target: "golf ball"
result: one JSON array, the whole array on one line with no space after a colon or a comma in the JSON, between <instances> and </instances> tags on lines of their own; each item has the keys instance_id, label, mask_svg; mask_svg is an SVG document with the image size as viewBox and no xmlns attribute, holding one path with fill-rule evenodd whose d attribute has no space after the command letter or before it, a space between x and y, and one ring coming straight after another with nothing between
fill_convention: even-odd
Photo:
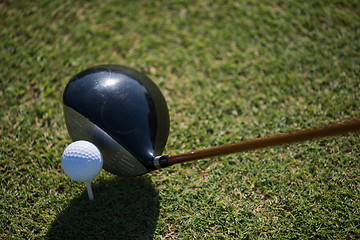
<instances>
[{"instance_id":1,"label":"golf ball","mask_svg":"<svg viewBox=\"0 0 360 240\"><path fill-rule=\"evenodd\" d=\"M66 148L62 156L62 167L66 175L73 180L80 182L87 182L95 178L100 172L102 168L103 164L103 160L102 155L99 149L95 145L87 141L81 140L72 143Z\"/></svg>"}]
</instances>

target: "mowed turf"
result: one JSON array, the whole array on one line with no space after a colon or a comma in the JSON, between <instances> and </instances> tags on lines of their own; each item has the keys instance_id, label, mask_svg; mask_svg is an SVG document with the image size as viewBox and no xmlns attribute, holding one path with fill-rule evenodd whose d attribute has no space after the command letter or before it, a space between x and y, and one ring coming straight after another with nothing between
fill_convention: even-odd
<instances>
[{"instance_id":1,"label":"mowed turf","mask_svg":"<svg viewBox=\"0 0 360 240\"><path fill-rule=\"evenodd\" d=\"M357 0L309 1L260 1L253 0L231 1L10 1L0 1L0 185L0 239L7 239L311 239L360 239L360 150L358 133L297 144L213 158L175 166L135 178L121 178L103 171L93 182L95 201L88 201L85 185L68 179L61 169L61 153L71 141L67 132L62 111L62 93L69 79L80 71L97 64L117 64L129 66L148 75L159 86L167 101L171 118L171 128L165 154L174 154L306 128L360 117L360 4Z\"/></svg>"}]
</instances>

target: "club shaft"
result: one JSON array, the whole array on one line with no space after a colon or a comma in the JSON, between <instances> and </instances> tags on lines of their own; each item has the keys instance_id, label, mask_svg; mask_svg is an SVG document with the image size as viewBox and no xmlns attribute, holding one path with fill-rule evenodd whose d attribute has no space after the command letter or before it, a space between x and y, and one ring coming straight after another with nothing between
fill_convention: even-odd
<instances>
[{"instance_id":1,"label":"club shaft","mask_svg":"<svg viewBox=\"0 0 360 240\"><path fill-rule=\"evenodd\" d=\"M241 152L253 150L275 146L288 144L312 140L320 138L333 136L358 131L360 130L360 119L339 123L329 126L297 131L271 136L266 137L247 141L239 143L231 144L207 149L169 156L168 161L169 165L207 158Z\"/></svg>"}]
</instances>

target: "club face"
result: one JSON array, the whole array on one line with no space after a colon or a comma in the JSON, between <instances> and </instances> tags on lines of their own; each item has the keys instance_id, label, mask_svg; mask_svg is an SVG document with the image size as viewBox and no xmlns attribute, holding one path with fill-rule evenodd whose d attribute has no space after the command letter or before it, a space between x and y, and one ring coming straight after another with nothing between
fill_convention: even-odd
<instances>
[{"instance_id":1,"label":"club face","mask_svg":"<svg viewBox=\"0 0 360 240\"><path fill-rule=\"evenodd\" d=\"M103 155L104 161L104 169L114 174L122 176L137 176L156 169L154 165L154 158L162 153L167 140L169 129L169 115L165 99L155 84L144 75L132 69L122 66L102 65L87 69L71 79L64 91L63 98L65 120L70 137L75 141L83 139L92 142L99 147Z\"/></svg>"}]
</instances>

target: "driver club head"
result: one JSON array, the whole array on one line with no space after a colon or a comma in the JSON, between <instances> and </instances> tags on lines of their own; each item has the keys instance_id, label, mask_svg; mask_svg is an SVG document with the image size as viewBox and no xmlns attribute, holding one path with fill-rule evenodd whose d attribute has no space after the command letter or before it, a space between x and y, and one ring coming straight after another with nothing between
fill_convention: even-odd
<instances>
[{"instance_id":1,"label":"driver club head","mask_svg":"<svg viewBox=\"0 0 360 240\"><path fill-rule=\"evenodd\" d=\"M167 163L154 159L162 154L169 134L169 114L165 99L157 86L145 75L133 69L117 65L100 65L84 70L73 77L67 85L63 94L63 104L66 126L72 141L86 140L95 144L100 150L103 156L103 168L109 172L121 176L138 176L154 170Z\"/></svg>"}]
</instances>

